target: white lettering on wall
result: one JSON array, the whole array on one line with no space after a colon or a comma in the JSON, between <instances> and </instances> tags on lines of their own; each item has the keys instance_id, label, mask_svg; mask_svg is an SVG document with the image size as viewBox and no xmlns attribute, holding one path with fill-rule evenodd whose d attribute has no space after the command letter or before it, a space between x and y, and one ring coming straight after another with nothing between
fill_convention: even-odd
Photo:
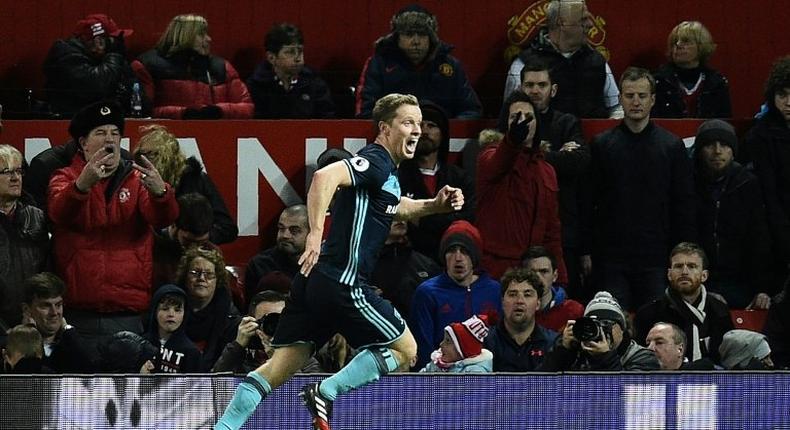
<instances>
[{"instance_id":1,"label":"white lettering on wall","mask_svg":"<svg viewBox=\"0 0 790 430\"><path fill-rule=\"evenodd\" d=\"M286 176L275 162L271 156L257 138L237 138L237 209L238 219L237 223L240 236L257 236L259 232L258 222L259 206L258 176L260 172L286 206L303 203L302 199L289 182Z\"/></svg>"},{"instance_id":2,"label":"white lettering on wall","mask_svg":"<svg viewBox=\"0 0 790 430\"><path fill-rule=\"evenodd\" d=\"M305 174L305 190L309 190L313 174L317 168L316 169L317 160L320 154L327 149L327 138L307 138L305 141L305 167L306 165Z\"/></svg>"},{"instance_id":3,"label":"white lettering on wall","mask_svg":"<svg viewBox=\"0 0 790 430\"><path fill-rule=\"evenodd\" d=\"M203 166L203 170L206 171L206 168L202 158L198 144L194 137L187 138L177 138L182 153L188 158L194 156Z\"/></svg>"},{"instance_id":4,"label":"white lettering on wall","mask_svg":"<svg viewBox=\"0 0 790 430\"><path fill-rule=\"evenodd\" d=\"M35 156L47 149L51 148L50 140L47 138L24 138L24 156L29 164Z\"/></svg>"},{"instance_id":5,"label":"white lettering on wall","mask_svg":"<svg viewBox=\"0 0 790 430\"><path fill-rule=\"evenodd\" d=\"M364 138L344 138L343 143L343 147L353 155L355 154L367 144L367 140Z\"/></svg>"}]
</instances>

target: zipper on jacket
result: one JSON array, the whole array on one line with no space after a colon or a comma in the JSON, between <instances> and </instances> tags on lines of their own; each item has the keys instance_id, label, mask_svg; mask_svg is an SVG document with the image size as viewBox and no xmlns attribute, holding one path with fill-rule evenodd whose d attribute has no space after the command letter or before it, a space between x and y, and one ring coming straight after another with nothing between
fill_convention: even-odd
<instances>
[{"instance_id":1,"label":"zipper on jacket","mask_svg":"<svg viewBox=\"0 0 790 430\"><path fill-rule=\"evenodd\" d=\"M721 201L720 199L716 201L714 217L713 228L713 237L715 245L716 253L716 261L720 261L720 243L718 235L718 221L720 210Z\"/></svg>"}]
</instances>

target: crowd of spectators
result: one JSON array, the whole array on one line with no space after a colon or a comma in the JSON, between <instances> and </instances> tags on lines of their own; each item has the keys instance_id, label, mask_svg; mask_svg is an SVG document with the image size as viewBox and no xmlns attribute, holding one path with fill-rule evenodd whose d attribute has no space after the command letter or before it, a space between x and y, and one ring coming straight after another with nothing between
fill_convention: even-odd
<instances>
[{"instance_id":1,"label":"crowd of spectators","mask_svg":"<svg viewBox=\"0 0 790 430\"><path fill-rule=\"evenodd\" d=\"M742 143L727 120L732 112L727 79L707 64L716 47L710 32L697 20L679 23L668 36L668 63L655 72L630 66L617 81L607 61L586 42L589 14L585 2L552 0L548 6L546 25L510 65L497 130L483 130L474 173L448 162L451 119L481 117L481 104L451 46L439 38L437 18L419 4L405 7L391 18L391 32L379 39L358 80L355 115L368 119L376 99L393 92L414 94L420 99L421 135L413 157L398 167L402 195L426 199L447 185L462 190L467 202L460 211L426 217L417 222L394 221L369 283L406 318L419 347L412 371L453 372L604 370L768 369L790 367L788 272L790 256L790 128L790 56L778 60L768 75L764 109ZM162 125L144 126L131 154L119 147L127 116L192 120L247 118L334 118L337 110L325 81L304 63L304 37L297 26L277 23L265 36L265 59L245 83L228 60L212 55L207 20L197 15L174 16L155 48L129 62L123 40L133 34L102 13L80 19L71 38L55 41L44 66L51 112L70 119L68 143L42 152L27 164L18 149L0 144L0 324L4 373L86 373L123 370L144 373L248 372L266 361L272 352L271 339L310 231L305 205L286 207L278 221L275 245L251 257L241 280L232 280L219 245L233 243L239 232L222 196L197 159L184 155L175 136ZM333 372L358 353L338 334L317 350L302 372ZM691 149L652 118L704 118ZM733 329L731 309L768 311L765 334ZM581 134L580 118L616 118L622 121L589 141ZM352 155L326 153L323 165Z\"/></svg>"}]
</instances>

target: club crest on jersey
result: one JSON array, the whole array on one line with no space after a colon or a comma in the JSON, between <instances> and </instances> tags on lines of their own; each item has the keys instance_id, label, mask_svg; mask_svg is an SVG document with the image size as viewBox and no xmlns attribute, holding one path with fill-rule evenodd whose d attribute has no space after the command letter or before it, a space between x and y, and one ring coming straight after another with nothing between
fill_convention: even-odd
<instances>
[{"instance_id":1,"label":"club crest on jersey","mask_svg":"<svg viewBox=\"0 0 790 430\"><path fill-rule=\"evenodd\" d=\"M386 209L386 213L390 215L394 215L397 214L397 209L398 211L399 204L397 205L388 205Z\"/></svg>"},{"instance_id":2,"label":"club crest on jersey","mask_svg":"<svg viewBox=\"0 0 790 430\"><path fill-rule=\"evenodd\" d=\"M363 172L367 170L369 167L369 162L367 159L360 157L354 157L349 160L349 161L353 169L359 172Z\"/></svg>"},{"instance_id":3,"label":"club crest on jersey","mask_svg":"<svg viewBox=\"0 0 790 430\"><path fill-rule=\"evenodd\" d=\"M129 201L131 196L131 192L128 188L124 187L125 188L121 188L118 194L119 200L121 203L125 203Z\"/></svg>"}]
</instances>

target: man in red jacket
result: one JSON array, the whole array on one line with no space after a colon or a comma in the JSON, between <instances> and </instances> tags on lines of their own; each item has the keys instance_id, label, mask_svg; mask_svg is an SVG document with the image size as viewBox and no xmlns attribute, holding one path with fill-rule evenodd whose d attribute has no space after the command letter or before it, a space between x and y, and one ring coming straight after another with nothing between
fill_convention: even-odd
<instances>
[{"instance_id":1,"label":"man in red jacket","mask_svg":"<svg viewBox=\"0 0 790 430\"><path fill-rule=\"evenodd\" d=\"M483 148L479 156L476 175L478 200L477 204L476 223L483 237L484 246L481 267L485 268L494 278L500 278L507 268L520 267L522 254L532 245L543 245L554 255L559 263L559 278L561 282L568 282L562 256L561 237L557 192L558 186L555 171L545 160L535 137L540 126L533 103L527 95L521 92L514 92L505 102L502 115L507 115L507 120L499 122L507 125L506 135L499 143Z\"/></svg>"},{"instance_id":2,"label":"man in red jacket","mask_svg":"<svg viewBox=\"0 0 790 430\"><path fill-rule=\"evenodd\" d=\"M124 330L142 332L140 313L148 309L151 293L153 236L152 227L163 228L173 223L178 215L178 208L172 188L164 182L155 167L143 156L142 165L120 158L120 139L123 132L124 120L121 108L115 103L98 102L87 106L75 115L69 127L69 132L79 148L70 165L55 172L50 180L48 201L49 215L53 223L54 258L56 270L68 286L65 301L70 311L66 318L75 325L88 343L95 345L103 336Z\"/></svg>"}]
</instances>

